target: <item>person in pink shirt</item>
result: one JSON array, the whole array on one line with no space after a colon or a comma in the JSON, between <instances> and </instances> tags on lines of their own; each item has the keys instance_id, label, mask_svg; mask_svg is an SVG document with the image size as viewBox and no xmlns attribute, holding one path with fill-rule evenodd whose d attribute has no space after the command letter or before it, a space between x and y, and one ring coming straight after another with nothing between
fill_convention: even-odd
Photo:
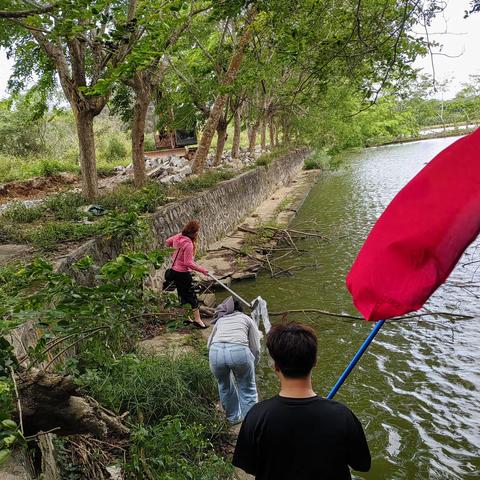
<instances>
[{"instance_id":1,"label":"person in pink shirt","mask_svg":"<svg viewBox=\"0 0 480 480\"><path fill-rule=\"evenodd\" d=\"M200 226L199 221L189 221L184 227L181 233L175 235L167 239L166 243L168 247L175 248L175 252L172 255L173 262L171 268L173 272L173 281L177 290L180 301L182 305L189 304L193 310L194 318L192 323L200 328L207 328L200 316L198 301L194 288L191 271L195 270L207 276L208 270L197 264L194 260L197 239Z\"/></svg>"}]
</instances>

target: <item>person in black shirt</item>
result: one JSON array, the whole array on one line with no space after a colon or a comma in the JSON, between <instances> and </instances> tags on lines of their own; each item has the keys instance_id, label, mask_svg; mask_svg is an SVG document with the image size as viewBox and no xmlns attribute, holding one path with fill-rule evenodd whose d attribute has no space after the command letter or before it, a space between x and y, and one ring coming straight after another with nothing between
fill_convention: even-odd
<instances>
[{"instance_id":1,"label":"person in black shirt","mask_svg":"<svg viewBox=\"0 0 480 480\"><path fill-rule=\"evenodd\" d=\"M267 337L267 348L275 364L275 371L280 380L281 388L279 395L255 405L248 413L241 427L233 458L233 464L260 480L351 480L350 468L360 471L369 471L371 464L369 448L360 422L346 406L338 402L318 397L312 389L311 372L316 363L317 353L317 339L314 331L309 327L294 323L273 326Z\"/></svg>"}]
</instances>

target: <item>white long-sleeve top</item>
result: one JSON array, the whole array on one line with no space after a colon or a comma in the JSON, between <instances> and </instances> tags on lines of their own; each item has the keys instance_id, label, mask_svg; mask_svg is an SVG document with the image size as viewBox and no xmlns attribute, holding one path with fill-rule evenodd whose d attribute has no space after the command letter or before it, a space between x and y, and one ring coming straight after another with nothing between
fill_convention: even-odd
<instances>
[{"instance_id":1,"label":"white long-sleeve top","mask_svg":"<svg viewBox=\"0 0 480 480\"><path fill-rule=\"evenodd\" d=\"M236 311L230 314L224 315L214 323L213 330L208 340L207 345L208 349L213 343L231 343L243 345L249 347L255 357L255 361L258 362L260 357L261 345L260 341L261 334L255 322L248 316L240 312Z\"/></svg>"}]
</instances>

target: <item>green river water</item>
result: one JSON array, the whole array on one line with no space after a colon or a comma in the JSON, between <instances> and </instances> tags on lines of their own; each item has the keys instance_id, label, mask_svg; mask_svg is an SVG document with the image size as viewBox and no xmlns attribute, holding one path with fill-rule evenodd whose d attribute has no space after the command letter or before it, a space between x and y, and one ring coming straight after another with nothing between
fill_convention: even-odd
<instances>
[{"instance_id":1,"label":"green river water","mask_svg":"<svg viewBox=\"0 0 480 480\"><path fill-rule=\"evenodd\" d=\"M441 316L430 316L418 321L387 323L336 397L354 411L364 426L373 457L372 470L367 474L354 473L358 479L480 479L480 323L477 319L457 321ZM259 275L256 281L239 283L233 286L245 299L262 295L268 302L270 311L305 308L314 308L356 314L344 282L350 266L373 224L393 197L432 157L456 139L448 138L374 148L347 155L339 171L324 174L309 195L291 226L316 228L329 237L331 241L302 240L297 245L309 253L281 260L284 267L318 262L318 268L306 268L290 276L274 279L266 274ZM314 388L321 395L326 395L373 325L363 321L349 321L301 314L289 318L306 322L316 329L319 340L319 355L314 377ZM480 315L480 262L464 266L460 264L480 259L478 239L467 251L446 285L440 288L432 297L427 306L431 310ZM264 398L278 393L278 383L265 354L257 377L260 396Z\"/></svg>"}]
</instances>

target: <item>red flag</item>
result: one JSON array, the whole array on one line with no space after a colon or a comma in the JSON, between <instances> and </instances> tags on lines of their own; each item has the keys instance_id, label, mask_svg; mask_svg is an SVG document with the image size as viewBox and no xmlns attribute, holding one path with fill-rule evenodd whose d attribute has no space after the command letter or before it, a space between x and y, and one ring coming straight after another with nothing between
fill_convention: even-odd
<instances>
[{"instance_id":1,"label":"red flag","mask_svg":"<svg viewBox=\"0 0 480 480\"><path fill-rule=\"evenodd\" d=\"M480 232L480 128L469 135L458 140L441 152L408 183L395 197L375 224L348 274L346 282L356 307L368 321L390 318L420 309L436 289L445 281L464 251Z\"/></svg>"}]
</instances>

